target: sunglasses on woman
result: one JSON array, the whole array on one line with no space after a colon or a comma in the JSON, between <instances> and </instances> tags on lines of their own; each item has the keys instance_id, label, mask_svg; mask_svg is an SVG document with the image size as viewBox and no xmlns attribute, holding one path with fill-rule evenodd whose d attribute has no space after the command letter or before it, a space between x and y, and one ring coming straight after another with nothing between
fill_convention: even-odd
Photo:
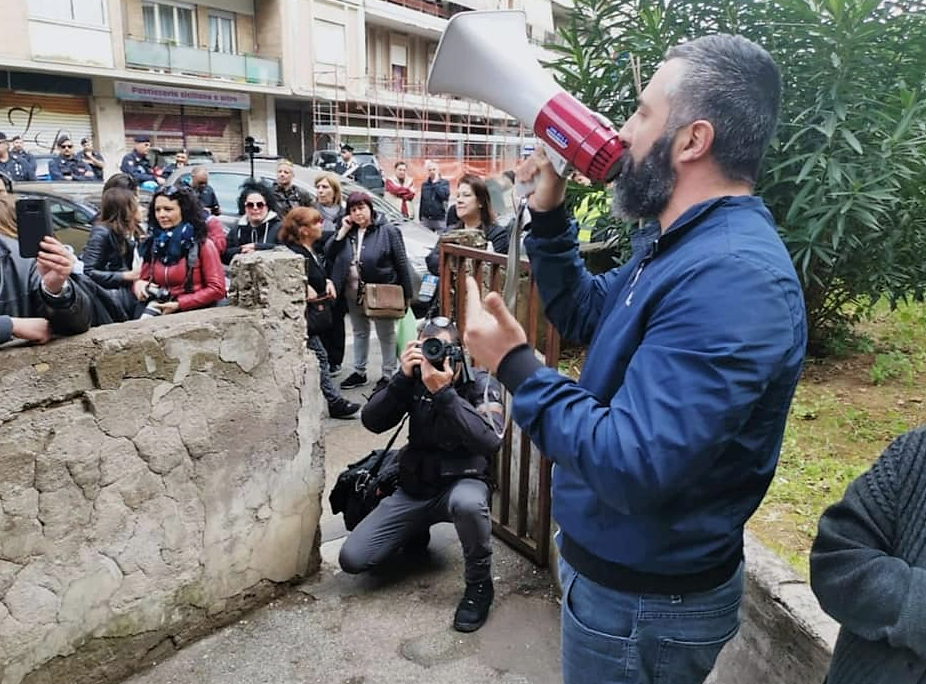
<instances>
[{"instance_id":1,"label":"sunglasses on woman","mask_svg":"<svg viewBox=\"0 0 926 684\"><path fill-rule=\"evenodd\" d=\"M248 209L263 209L266 205L266 203L262 201L256 202L246 202L244 206Z\"/></svg>"}]
</instances>

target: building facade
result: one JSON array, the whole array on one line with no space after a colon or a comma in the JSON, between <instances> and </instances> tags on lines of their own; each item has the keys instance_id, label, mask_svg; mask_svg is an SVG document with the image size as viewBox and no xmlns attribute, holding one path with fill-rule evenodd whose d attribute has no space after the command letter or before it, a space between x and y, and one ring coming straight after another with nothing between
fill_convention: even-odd
<instances>
[{"instance_id":1,"label":"building facade","mask_svg":"<svg viewBox=\"0 0 926 684\"><path fill-rule=\"evenodd\" d=\"M250 135L264 142L264 151L310 164L316 152L335 149L343 142L376 153L384 167L401 158L415 165L433 157L458 170L489 168L515 160L529 132L502 112L480 104L425 93L428 67L448 18L467 9L523 9L528 16L529 34L537 42L554 39L556 23L569 0L462 0L463 4L433 0L207 0L191 3L162 0L10 0L5 7L5 39L0 45L0 132L22 135L31 152L50 153L61 134L76 140L91 135L107 161L107 173L113 173L135 134L147 134L156 148L208 148L219 161L234 159L243 152L243 137Z\"/></svg>"}]
</instances>

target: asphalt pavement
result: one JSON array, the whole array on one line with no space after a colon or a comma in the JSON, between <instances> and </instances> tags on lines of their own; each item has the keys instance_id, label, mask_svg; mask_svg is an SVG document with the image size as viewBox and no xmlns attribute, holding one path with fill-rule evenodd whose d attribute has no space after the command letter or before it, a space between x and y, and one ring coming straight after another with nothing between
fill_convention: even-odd
<instances>
[{"instance_id":1,"label":"asphalt pavement","mask_svg":"<svg viewBox=\"0 0 926 684\"><path fill-rule=\"evenodd\" d=\"M131 684L426 684L556 684L561 681L559 649L559 609L550 572L537 568L494 537L493 574L496 597L487 623L477 632L462 635L451 628L453 613L464 588L462 555L455 530L448 522L433 527L427 556L411 560L403 556L377 574L347 575L338 569L337 554L347 534L340 516L332 516L326 496L342 468L375 448L383 448L390 434L373 435L355 418L343 420L326 419L326 487L321 525L323 562L320 572L276 601L183 650L156 666L127 680ZM378 342L373 337L370 344L369 386L343 392L351 400L364 402L380 372ZM340 381L351 373L352 349L348 348Z\"/></svg>"}]
</instances>

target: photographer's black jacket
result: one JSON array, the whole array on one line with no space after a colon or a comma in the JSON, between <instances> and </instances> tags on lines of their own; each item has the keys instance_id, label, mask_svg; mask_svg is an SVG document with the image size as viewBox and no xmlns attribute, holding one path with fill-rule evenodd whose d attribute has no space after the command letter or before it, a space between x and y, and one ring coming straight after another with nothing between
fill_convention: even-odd
<instances>
[{"instance_id":1,"label":"photographer's black jacket","mask_svg":"<svg viewBox=\"0 0 926 684\"><path fill-rule=\"evenodd\" d=\"M467 477L490 481L492 458L501 446L499 434L504 426L500 387L496 380L483 371L473 371L474 381L444 387L433 396L420 380L407 377L399 370L387 385L374 393L362 410L361 416L364 427L376 433L382 433L397 425L405 414L409 413L409 440L399 453L399 485L411 496L431 496L456 480ZM483 406L487 382L489 402L497 408L493 411Z\"/></svg>"}]
</instances>

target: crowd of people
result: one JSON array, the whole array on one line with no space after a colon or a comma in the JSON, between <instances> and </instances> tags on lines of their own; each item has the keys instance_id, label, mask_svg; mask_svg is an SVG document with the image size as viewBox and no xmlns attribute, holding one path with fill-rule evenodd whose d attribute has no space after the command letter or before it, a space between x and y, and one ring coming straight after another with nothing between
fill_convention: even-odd
<instances>
[{"instance_id":1,"label":"crowd of people","mask_svg":"<svg viewBox=\"0 0 926 684\"><path fill-rule=\"evenodd\" d=\"M307 346L319 357L322 390L333 416L353 415L361 407L341 397L331 380L343 364L345 316L353 330L353 370L340 389L366 386L370 328L375 325L382 356L381 376L360 416L366 428L381 433L409 419L408 442L398 454L397 489L356 526L340 550L339 563L349 573L380 567L399 552L422 552L434 522L453 521L463 549L465 590L452 620L457 631L475 631L486 622L493 599L489 503L494 457L504 425L501 385L510 393L512 418L554 464L553 505L560 555L562 668L565 684L701 684L739 628L744 582L743 528L764 497L774 474L790 405L804 362L807 328L801 285L770 213L754 191L764 153L776 130L781 94L780 70L763 48L741 37L719 34L692 40L670 49L619 133L627 151L613 189L615 211L627 219L649 219L628 263L593 277L583 265L576 226L565 211L565 183L540 148L518 168L518 180L535 184L529 202L531 225L525 244L547 316L563 336L587 345L585 368L577 381L543 366L497 292L483 298L474 278L467 281L465 337L448 318L430 317L398 354L394 319L372 317L360 304L366 285L399 285L407 307L412 295L400 229L384 220L363 191L342 198L338 173L316 177L316 205L291 187L292 169L281 163L274 186L246 183L238 199L240 221L228 235L214 233L208 187L164 186L156 190L142 231L134 189L137 172L111 177L80 274L73 257L55 238L45 238L34 261L17 256L13 204L0 196L0 343L13 337L36 342L85 330L96 321L93 283L107 293L108 307L131 319L217 305L225 295L222 266L241 254L284 246L304 259L307 300L332 299L332 325L307 336ZM822 517L811 557L811 582L822 606L842 623L826 684L919 683L926 677L926 484L926 431L919 427L898 438ZM385 190L404 216L415 216L437 233L447 229L450 187L432 161L418 193L400 161ZM507 233L499 231L483 179L465 175L457 184L452 226L482 230L495 251L507 251ZM464 351L499 380L469 368ZM431 340L445 351L439 360L424 353ZM0 164L13 158L0 141Z\"/></svg>"}]
</instances>

